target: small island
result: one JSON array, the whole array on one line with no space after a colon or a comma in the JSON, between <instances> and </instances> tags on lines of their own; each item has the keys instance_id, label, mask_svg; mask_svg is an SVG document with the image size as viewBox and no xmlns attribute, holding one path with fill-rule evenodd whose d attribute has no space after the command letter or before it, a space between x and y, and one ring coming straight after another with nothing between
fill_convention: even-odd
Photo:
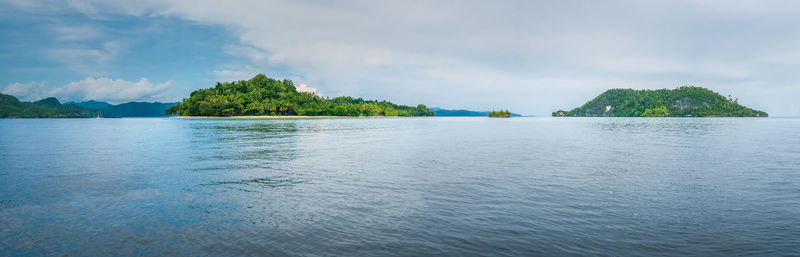
<instances>
[{"instance_id":1,"label":"small island","mask_svg":"<svg viewBox=\"0 0 800 257\"><path fill-rule=\"evenodd\" d=\"M752 109L738 104L738 99L723 96L706 88L690 86L684 86L674 89L645 90L623 89L612 89L605 92L583 105L569 111L559 110L552 113L553 117L767 117L768 113Z\"/></svg>"},{"instance_id":2,"label":"small island","mask_svg":"<svg viewBox=\"0 0 800 257\"><path fill-rule=\"evenodd\" d=\"M488 117L493 118L510 118L511 116L511 112L507 110L502 110L496 111L492 110L488 115Z\"/></svg>"},{"instance_id":3,"label":"small island","mask_svg":"<svg viewBox=\"0 0 800 257\"><path fill-rule=\"evenodd\" d=\"M218 83L213 87L194 91L180 103L166 110L166 114L184 116L223 117L260 116L346 116L353 117L376 116L434 116L433 112L421 103L415 107L394 104L386 101L365 100L361 98L343 97L325 98L310 92L298 92L291 80L278 80L259 74L249 80L245 80L232 82Z\"/></svg>"}]
</instances>

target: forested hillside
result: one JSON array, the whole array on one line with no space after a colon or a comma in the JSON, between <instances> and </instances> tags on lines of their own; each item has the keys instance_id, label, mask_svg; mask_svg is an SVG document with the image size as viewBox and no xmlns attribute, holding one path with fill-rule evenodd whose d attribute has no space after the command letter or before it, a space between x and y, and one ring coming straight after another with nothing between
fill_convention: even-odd
<instances>
[{"instance_id":1,"label":"forested hillside","mask_svg":"<svg viewBox=\"0 0 800 257\"><path fill-rule=\"evenodd\" d=\"M90 115L88 109L80 106L70 104L68 105L62 105L57 99L52 97L33 102L24 102L20 101L14 96L4 94L0 94L0 118L74 118L89 117Z\"/></svg>"},{"instance_id":2,"label":"forested hillside","mask_svg":"<svg viewBox=\"0 0 800 257\"><path fill-rule=\"evenodd\" d=\"M739 104L737 99L727 98L711 90L700 87L686 86L675 89L643 90L625 89L612 89L605 92L585 104L570 111L560 110L552 113L553 116L602 117L653 117L657 116L666 117L702 117L709 116L732 117L765 117L769 115L764 112L748 108Z\"/></svg>"}]
</instances>

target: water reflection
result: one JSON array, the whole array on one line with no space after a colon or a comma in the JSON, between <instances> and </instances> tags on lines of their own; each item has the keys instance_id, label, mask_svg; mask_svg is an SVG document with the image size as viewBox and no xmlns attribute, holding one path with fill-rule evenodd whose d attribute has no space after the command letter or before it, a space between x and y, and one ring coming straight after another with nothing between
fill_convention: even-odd
<instances>
[{"instance_id":1,"label":"water reflection","mask_svg":"<svg viewBox=\"0 0 800 257\"><path fill-rule=\"evenodd\" d=\"M278 188L291 186L306 182L296 178L286 177L282 177L279 176L275 177L267 177L251 179L246 180L228 181L219 181L201 185L205 186L224 185L243 185L260 187L269 188Z\"/></svg>"},{"instance_id":2,"label":"water reflection","mask_svg":"<svg viewBox=\"0 0 800 257\"><path fill-rule=\"evenodd\" d=\"M292 158L298 130L297 126L293 123L258 121L227 121L230 123L206 123L190 124L191 136L195 145L201 147L193 149L192 159L197 161L212 160L279 161L286 161Z\"/></svg>"}]
</instances>

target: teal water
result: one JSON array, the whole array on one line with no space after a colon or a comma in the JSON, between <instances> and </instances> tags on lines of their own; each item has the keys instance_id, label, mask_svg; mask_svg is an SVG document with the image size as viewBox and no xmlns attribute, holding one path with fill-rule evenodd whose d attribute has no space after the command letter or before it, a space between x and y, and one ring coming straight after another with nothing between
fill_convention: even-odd
<instances>
[{"instance_id":1,"label":"teal water","mask_svg":"<svg viewBox=\"0 0 800 257\"><path fill-rule=\"evenodd\" d=\"M134 255L229 256L264 255L320 256L451 255L530 256L534 255L707 256L800 255L800 119L762 118L650 118L390 118L378 119L248 120L109 119L0 119L0 256L56 255Z\"/></svg>"}]
</instances>

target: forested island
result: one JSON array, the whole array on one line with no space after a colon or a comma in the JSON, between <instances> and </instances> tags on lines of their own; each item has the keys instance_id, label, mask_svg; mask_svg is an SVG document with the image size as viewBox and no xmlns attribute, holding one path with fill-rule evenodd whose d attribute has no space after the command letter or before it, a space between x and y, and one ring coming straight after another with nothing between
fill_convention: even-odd
<instances>
[{"instance_id":1,"label":"forested island","mask_svg":"<svg viewBox=\"0 0 800 257\"><path fill-rule=\"evenodd\" d=\"M394 104L386 101L363 100L362 98L343 97L325 98L309 92L298 92L291 80L278 80L259 74L251 79L232 82L218 83L213 88L200 89L193 92L180 103L166 110L166 114L185 116L220 116L224 117L235 116L434 116L433 112L421 103L415 107Z\"/></svg>"},{"instance_id":2,"label":"forested island","mask_svg":"<svg viewBox=\"0 0 800 257\"><path fill-rule=\"evenodd\" d=\"M46 98L38 101L28 102L19 101L16 97L4 94L0 94L0 118L83 118L90 117L92 111L87 108L72 104L62 105L56 98L52 97ZM95 115L97 115L97 111L94 111Z\"/></svg>"},{"instance_id":3,"label":"forested island","mask_svg":"<svg viewBox=\"0 0 800 257\"><path fill-rule=\"evenodd\" d=\"M49 97L38 101L30 102L24 102L15 97L10 95L0 94L0 118L88 118L99 117L110 118L133 117L166 117L165 110L177 103L141 102L131 102L115 105L109 103L96 101L74 102L61 103L57 98Z\"/></svg>"},{"instance_id":4,"label":"forested island","mask_svg":"<svg viewBox=\"0 0 800 257\"><path fill-rule=\"evenodd\" d=\"M511 116L511 112L507 110L502 110L496 111L492 110L488 115L488 117L497 118L510 118Z\"/></svg>"},{"instance_id":5,"label":"forested island","mask_svg":"<svg viewBox=\"0 0 800 257\"><path fill-rule=\"evenodd\" d=\"M725 97L706 88L690 86L684 86L674 89L645 90L623 89L612 89L605 92L583 105L569 111L560 110L552 113L552 116L587 117L768 117L767 113L739 105L737 99Z\"/></svg>"}]
</instances>

